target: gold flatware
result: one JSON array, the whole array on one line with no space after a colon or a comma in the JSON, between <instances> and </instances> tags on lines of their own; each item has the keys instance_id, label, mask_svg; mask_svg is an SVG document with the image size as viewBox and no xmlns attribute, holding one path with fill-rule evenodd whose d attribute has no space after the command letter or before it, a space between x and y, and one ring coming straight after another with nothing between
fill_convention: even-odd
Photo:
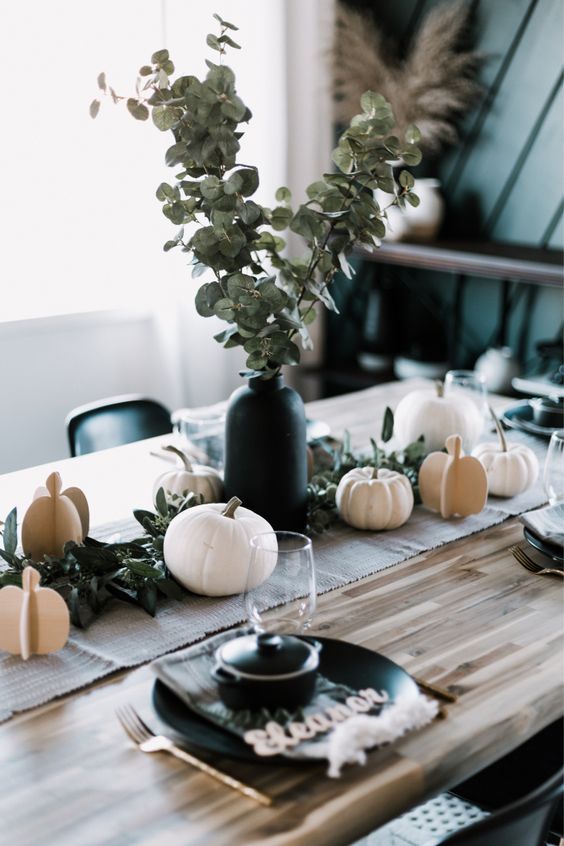
<instances>
[{"instance_id":1,"label":"gold flatware","mask_svg":"<svg viewBox=\"0 0 564 846\"><path fill-rule=\"evenodd\" d=\"M166 752L182 760L217 780L221 783L266 806L271 806L272 798L243 783L197 758L188 752L176 746L171 739L163 735L156 735L146 724L131 705L124 705L116 710L117 717L124 730L136 746L145 753Z\"/></svg>"},{"instance_id":2,"label":"gold flatware","mask_svg":"<svg viewBox=\"0 0 564 846\"><path fill-rule=\"evenodd\" d=\"M413 678L420 689L438 698L450 703L454 703L458 701L458 696L443 688L414 676Z\"/></svg>"},{"instance_id":3,"label":"gold flatware","mask_svg":"<svg viewBox=\"0 0 564 846\"><path fill-rule=\"evenodd\" d=\"M556 568L549 568L541 567L526 555L519 545L514 545L510 550L518 563L526 569L531 572L538 575L557 575L564 578L564 571Z\"/></svg>"}]
</instances>

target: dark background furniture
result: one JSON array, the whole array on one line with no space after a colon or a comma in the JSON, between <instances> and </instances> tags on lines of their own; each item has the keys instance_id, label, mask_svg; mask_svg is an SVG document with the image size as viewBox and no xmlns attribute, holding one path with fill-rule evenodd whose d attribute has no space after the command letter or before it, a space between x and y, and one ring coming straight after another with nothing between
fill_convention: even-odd
<instances>
[{"instance_id":1,"label":"dark background furniture","mask_svg":"<svg viewBox=\"0 0 564 846\"><path fill-rule=\"evenodd\" d=\"M341 315L328 314L325 331L325 356L319 367L303 370L302 379L316 381L323 396L356 389L390 379L393 371L370 372L359 367L358 353L447 362L449 367L471 367L486 347L509 345L518 357L525 372L535 367L537 343L556 337L562 319L561 296L564 233L562 150L564 146L561 36L564 12L561 0L514 0L498 3L487 0L473 0L470 43L484 55L480 76L483 98L460 126L461 141L437 160L425 158L414 175L439 177L447 209L438 244L389 243L370 254L359 252L355 264L358 274L352 282L341 276L335 280L335 296ZM379 25L404 49L426 13L441 0L346 0L348 5L374 15Z\"/></svg>"},{"instance_id":2,"label":"dark background furniture","mask_svg":"<svg viewBox=\"0 0 564 846\"><path fill-rule=\"evenodd\" d=\"M139 395L124 395L103 399L74 409L67 415L66 424L71 456L82 455L104 449L171 432L172 428L170 411L157 401Z\"/></svg>"}]
</instances>

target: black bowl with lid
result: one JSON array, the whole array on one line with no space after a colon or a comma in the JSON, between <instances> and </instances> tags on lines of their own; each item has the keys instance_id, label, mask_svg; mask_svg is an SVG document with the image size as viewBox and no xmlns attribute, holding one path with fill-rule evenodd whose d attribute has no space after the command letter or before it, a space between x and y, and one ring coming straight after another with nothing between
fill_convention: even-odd
<instances>
[{"instance_id":1,"label":"black bowl with lid","mask_svg":"<svg viewBox=\"0 0 564 846\"><path fill-rule=\"evenodd\" d=\"M306 705L312 698L315 688L321 644L311 638L265 633L260 633L235 638L222 644L215 653L216 664L210 672L218 685L220 697L226 706L235 710L247 709L256 710L263 708L274 710L279 707L289 709Z\"/></svg>"}]
</instances>

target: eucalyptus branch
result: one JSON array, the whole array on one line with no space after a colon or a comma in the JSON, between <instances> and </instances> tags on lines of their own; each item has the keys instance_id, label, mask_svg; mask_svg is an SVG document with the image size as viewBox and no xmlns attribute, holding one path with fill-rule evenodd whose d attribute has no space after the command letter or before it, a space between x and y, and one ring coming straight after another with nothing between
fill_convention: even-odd
<instances>
[{"instance_id":1,"label":"eucalyptus branch","mask_svg":"<svg viewBox=\"0 0 564 846\"><path fill-rule=\"evenodd\" d=\"M127 109L136 120L145 121L150 116L158 130L172 133L174 142L166 152L166 164L180 170L172 183L160 183L156 193L164 215L182 230L164 245L165 252L177 247L192 254L192 277L198 277L207 267L213 270L215 279L200 286L196 294L196 308L203 317L217 316L227 323L227 328L214 337L226 347L242 346L247 354L245 377L272 378L283 365L299 364L301 352L294 339L299 332L304 347L310 341L306 327L316 301L336 310L328 286L341 267L348 271L347 257L356 243L378 244L386 232L385 213L375 202L372 194L377 187L395 196L392 203L419 202L412 189L415 180L405 169L399 175L399 194L390 162L402 160L408 165L418 164L421 155L416 145L420 135L415 127L408 128L404 142L390 134L395 123L391 108L382 96L367 91L361 99L361 110L340 138L332 159L338 169L308 187L308 200L292 211L290 190L281 187L276 194L277 206L269 210L252 199L260 182L256 166L237 161L243 127L253 115L237 93L235 75L223 62L227 47L240 49L227 32L238 28L214 14L219 24L219 35L208 34L207 45L219 54L219 65L207 60L208 72L202 81L194 76L173 77L174 67L167 50L158 50L140 70L136 96L126 99ZM282 258L285 241L278 235L289 230L301 236L310 252L302 259ZM99 75L98 87L116 102L121 100ZM199 226L190 239L184 241L183 224L196 222ZM152 91L147 98L141 96L141 78L150 77L144 88ZM91 115L96 118L101 103L96 99L91 105ZM312 303L301 312L305 297L311 297Z\"/></svg>"}]
</instances>

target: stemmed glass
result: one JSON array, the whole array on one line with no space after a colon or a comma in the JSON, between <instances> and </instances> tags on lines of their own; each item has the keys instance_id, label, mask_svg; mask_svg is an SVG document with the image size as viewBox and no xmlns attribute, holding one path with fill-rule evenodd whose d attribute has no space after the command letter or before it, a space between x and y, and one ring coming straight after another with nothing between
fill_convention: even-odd
<instances>
[{"instance_id":1,"label":"stemmed glass","mask_svg":"<svg viewBox=\"0 0 564 846\"><path fill-rule=\"evenodd\" d=\"M250 563L246 589L244 597L248 623L257 632L271 632L286 634L301 634L310 627L316 607L316 580L311 540L304 535L292 532L278 531L255 535L250 541ZM265 580L260 581L265 572L270 574Z\"/></svg>"},{"instance_id":2,"label":"stemmed glass","mask_svg":"<svg viewBox=\"0 0 564 846\"><path fill-rule=\"evenodd\" d=\"M488 394L486 380L483 374L477 371L465 370L451 370L446 373L444 383L444 387L445 397L457 393L463 395L472 402L478 409L482 418L482 434L485 427L491 423L488 401Z\"/></svg>"},{"instance_id":3,"label":"stemmed glass","mask_svg":"<svg viewBox=\"0 0 564 846\"><path fill-rule=\"evenodd\" d=\"M564 501L564 429L553 431L550 441L543 472L543 484L545 492L551 505Z\"/></svg>"}]
</instances>

